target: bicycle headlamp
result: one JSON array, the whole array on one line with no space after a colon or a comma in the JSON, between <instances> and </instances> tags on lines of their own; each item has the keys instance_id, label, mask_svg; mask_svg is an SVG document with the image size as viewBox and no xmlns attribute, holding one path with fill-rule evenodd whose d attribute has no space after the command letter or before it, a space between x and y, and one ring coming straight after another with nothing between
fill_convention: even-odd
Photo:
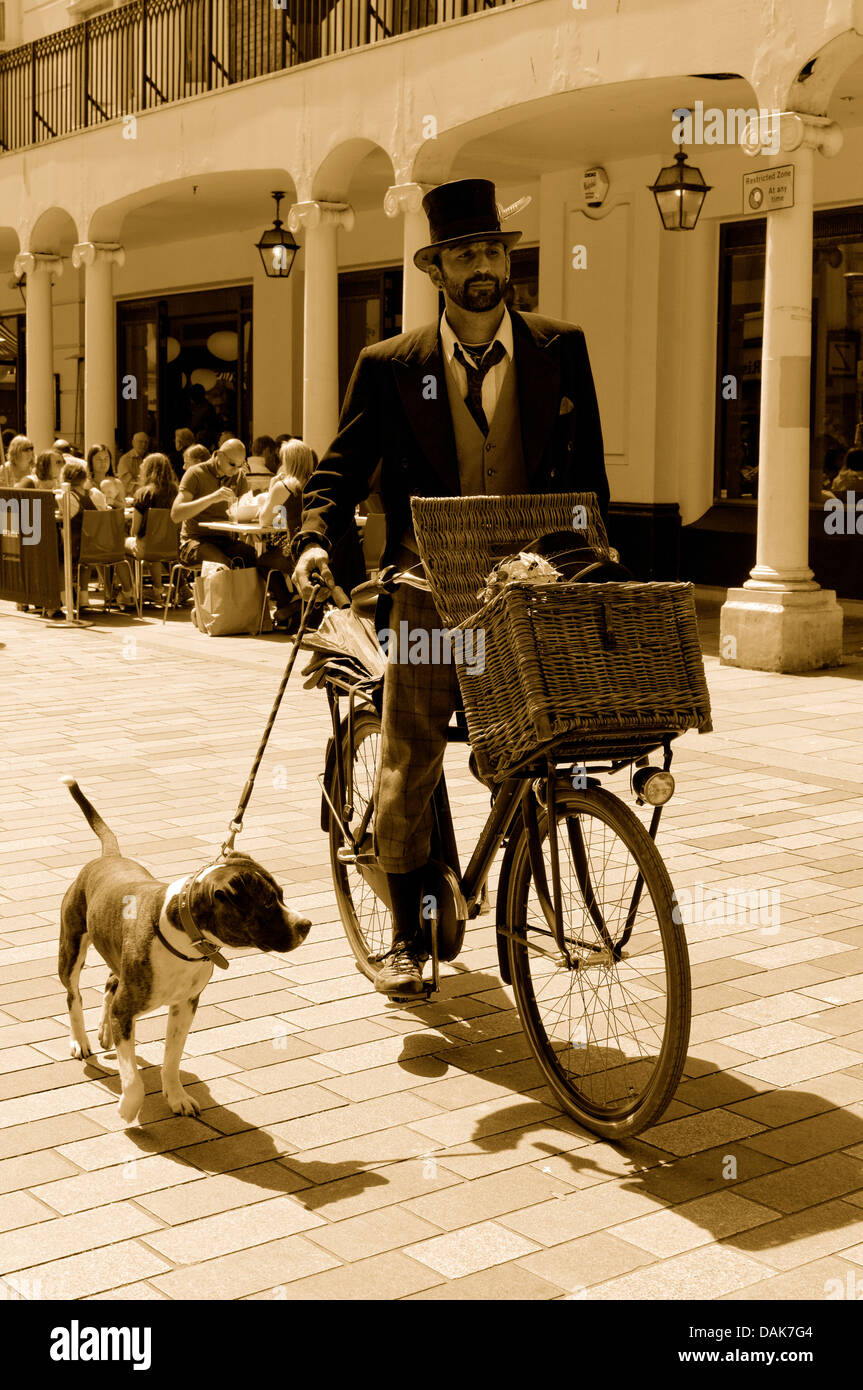
<instances>
[{"instance_id":1,"label":"bicycle headlamp","mask_svg":"<svg viewBox=\"0 0 863 1390\"><path fill-rule=\"evenodd\" d=\"M647 766L636 769L632 779L632 787L638 804L648 803L654 806L662 806L669 801L675 790L675 782L671 773L659 768Z\"/></svg>"}]
</instances>

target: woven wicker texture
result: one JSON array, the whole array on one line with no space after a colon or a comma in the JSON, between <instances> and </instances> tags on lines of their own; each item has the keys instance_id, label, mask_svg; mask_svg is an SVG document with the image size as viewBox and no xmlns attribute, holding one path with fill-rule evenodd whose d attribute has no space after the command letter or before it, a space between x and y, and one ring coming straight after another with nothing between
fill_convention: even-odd
<instances>
[{"instance_id":1,"label":"woven wicker texture","mask_svg":"<svg viewBox=\"0 0 863 1390\"><path fill-rule=\"evenodd\" d=\"M710 705L699 643L692 585L681 583L512 583L459 628L473 633L473 645L463 644L472 659L457 666L471 741L481 774L498 781L546 751L584 761L625 755L657 745L664 735L694 728L706 733L711 730Z\"/></svg>"},{"instance_id":2,"label":"woven wicker texture","mask_svg":"<svg viewBox=\"0 0 863 1390\"><path fill-rule=\"evenodd\" d=\"M594 548L598 556L609 557L609 544L594 493L563 493L559 494L519 494L449 498L413 498L411 503L417 542L438 611L446 624L462 623L478 610L478 592L485 586L488 575L498 561L519 552L531 540L550 533L571 531L575 542L580 540ZM587 522L585 530L575 529L575 522L582 519L581 507Z\"/></svg>"}]
</instances>

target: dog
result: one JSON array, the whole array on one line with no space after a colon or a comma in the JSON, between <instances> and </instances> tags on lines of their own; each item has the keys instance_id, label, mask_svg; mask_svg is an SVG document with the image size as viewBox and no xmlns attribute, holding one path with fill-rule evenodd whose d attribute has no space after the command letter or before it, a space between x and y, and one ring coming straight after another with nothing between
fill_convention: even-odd
<instances>
[{"instance_id":1,"label":"dog","mask_svg":"<svg viewBox=\"0 0 863 1390\"><path fill-rule=\"evenodd\" d=\"M105 988L98 1039L103 1050L116 1049L122 1092L117 1111L129 1127L136 1123L146 1093L135 1059L135 1020L167 1004L169 1012L162 1069L162 1091L173 1113L196 1117L201 1109L180 1084L179 1064L201 992L212 975L214 965L228 966L219 945L289 952L304 942L312 923L285 905L282 890L272 875L249 856L232 850L224 860L165 886L140 864L121 855L118 841L72 777L62 779L102 844L101 856L87 863L63 896L58 971L65 989L70 1020L70 1054L84 1060L93 1054L85 1030L79 980L91 941L111 970Z\"/></svg>"}]
</instances>

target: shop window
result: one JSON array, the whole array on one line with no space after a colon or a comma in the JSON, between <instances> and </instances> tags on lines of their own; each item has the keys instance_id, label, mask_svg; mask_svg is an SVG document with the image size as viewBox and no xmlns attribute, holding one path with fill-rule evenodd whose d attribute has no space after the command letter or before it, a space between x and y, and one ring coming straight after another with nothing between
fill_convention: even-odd
<instances>
[{"instance_id":1,"label":"shop window","mask_svg":"<svg viewBox=\"0 0 863 1390\"><path fill-rule=\"evenodd\" d=\"M128 301L118 304L118 343L120 394L118 405L120 451L127 449L135 431L144 431L164 452L173 452L175 429L188 428L211 448L222 433L227 431L248 442L251 407L251 292L250 286L167 296L159 300Z\"/></svg>"},{"instance_id":2,"label":"shop window","mask_svg":"<svg viewBox=\"0 0 863 1390\"><path fill-rule=\"evenodd\" d=\"M538 304L539 247L523 248L516 247L510 252L511 275L506 297L506 301L509 307L522 312L535 312Z\"/></svg>"},{"instance_id":3,"label":"shop window","mask_svg":"<svg viewBox=\"0 0 863 1390\"><path fill-rule=\"evenodd\" d=\"M24 429L24 393L25 381L24 358L24 315L0 316L0 430L5 436L10 431L14 434L22 433Z\"/></svg>"},{"instance_id":4,"label":"shop window","mask_svg":"<svg viewBox=\"0 0 863 1390\"><path fill-rule=\"evenodd\" d=\"M343 273L339 275L339 397L342 401L357 358L363 348L381 340L394 336L402 331L402 298L403 270L400 265L376 270Z\"/></svg>"},{"instance_id":5,"label":"shop window","mask_svg":"<svg viewBox=\"0 0 863 1390\"><path fill-rule=\"evenodd\" d=\"M810 407L810 443L811 497L820 501L820 491L838 471L845 451L863 438L863 356L860 349L863 332L863 206L816 213L814 217ZM715 491L718 500L752 500L757 496L766 229L765 219L727 224L721 228L720 262Z\"/></svg>"}]
</instances>

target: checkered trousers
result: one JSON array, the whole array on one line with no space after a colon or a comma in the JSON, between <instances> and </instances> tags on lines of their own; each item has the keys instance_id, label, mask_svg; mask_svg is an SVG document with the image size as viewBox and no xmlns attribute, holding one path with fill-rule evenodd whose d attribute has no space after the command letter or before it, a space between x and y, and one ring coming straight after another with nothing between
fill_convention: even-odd
<instances>
[{"instance_id":1,"label":"checkered trousers","mask_svg":"<svg viewBox=\"0 0 863 1390\"><path fill-rule=\"evenodd\" d=\"M388 872L407 872L423 866L428 860L433 817L431 800L443 767L447 726L458 701L458 686L455 664L410 663L403 642L398 643L398 661L388 660L384 683L382 738L375 790L374 848L381 867ZM430 595L407 586L399 586L394 597L388 624L398 639L404 622L415 640L418 632L445 628ZM428 650L434 652L437 644L429 639Z\"/></svg>"}]
</instances>

